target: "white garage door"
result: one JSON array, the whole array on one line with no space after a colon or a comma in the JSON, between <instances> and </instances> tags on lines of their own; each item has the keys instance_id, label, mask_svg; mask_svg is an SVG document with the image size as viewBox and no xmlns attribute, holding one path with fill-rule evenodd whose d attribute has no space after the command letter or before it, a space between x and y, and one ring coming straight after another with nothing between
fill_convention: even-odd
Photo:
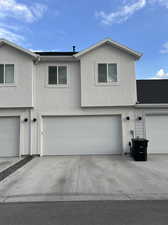
<instances>
[{"instance_id":1,"label":"white garage door","mask_svg":"<svg viewBox=\"0 0 168 225\"><path fill-rule=\"evenodd\" d=\"M20 128L19 130L20 125L19 121L19 117L0 117L0 157L7 157L18 156L19 154L19 138Z\"/></svg>"},{"instance_id":2,"label":"white garage door","mask_svg":"<svg viewBox=\"0 0 168 225\"><path fill-rule=\"evenodd\" d=\"M85 154L121 154L122 149L121 140L121 120L119 116L81 116L77 117L44 117L43 130L43 137L44 135L43 144L43 155L69 155L78 154L76 155Z\"/></svg>"},{"instance_id":3,"label":"white garage door","mask_svg":"<svg viewBox=\"0 0 168 225\"><path fill-rule=\"evenodd\" d=\"M168 153L168 115L155 115L153 116L147 116L146 119L146 135L149 142L148 152L151 153Z\"/></svg>"}]
</instances>

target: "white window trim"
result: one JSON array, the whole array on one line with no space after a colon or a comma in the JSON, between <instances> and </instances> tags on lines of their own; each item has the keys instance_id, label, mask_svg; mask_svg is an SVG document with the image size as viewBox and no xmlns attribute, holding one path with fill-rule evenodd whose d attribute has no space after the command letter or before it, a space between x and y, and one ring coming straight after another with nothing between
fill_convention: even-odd
<instances>
[{"instance_id":1,"label":"white window trim","mask_svg":"<svg viewBox=\"0 0 168 225\"><path fill-rule=\"evenodd\" d=\"M16 67L15 63L11 62L7 62L3 63L5 62L0 62L0 64L3 64L4 66L4 83L0 83L0 87L15 87L16 85ZM14 65L14 82L12 83L5 83L5 65L7 65L10 64Z\"/></svg>"},{"instance_id":2,"label":"white window trim","mask_svg":"<svg viewBox=\"0 0 168 225\"><path fill-rule=\"evenodd\" d=\"M49 88L68 88L69 86L69 82L70 84L69 79L69 65L67 64L47 64L47 66L46 71L47 69L46 75L47 73L46 80L46 87ZM49 70L48 70L50 66L54 66L52 67L57 66L57 67L61 66L65 66L67 69L67 84L50 84L48 83L49 79L48 81L49 77Z\"/></svg>"},{"instance_id":3,"label":"white window trim","mask_svg":"<svg viewBox=\"0 0 168 225\"><path fill-rule=\"evenodd\" d=\"M103 61L96 62L95 65L95 76L96 86L108 86L106 87L111 86L116 86L120 85L120 81L119 77L120 71L120 63L115 61L107 61L101 60ZM117 64L117 81L113 81L105 83L105 82L100 83L99 81L98 83L98 64ZM107 68L107 74L108 72L108 66Z\"/></svg>"}]
</instances>

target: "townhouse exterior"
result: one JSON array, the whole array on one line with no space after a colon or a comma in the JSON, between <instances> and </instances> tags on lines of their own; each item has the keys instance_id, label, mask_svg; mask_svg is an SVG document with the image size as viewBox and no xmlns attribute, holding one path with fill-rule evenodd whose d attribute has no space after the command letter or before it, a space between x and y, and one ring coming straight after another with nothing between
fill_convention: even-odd
<instances>
[{"instance_id":1,"label":"townhouse exterior","mask_svg":"<svg viewBox=\"0 0 168 225\"><path fill-rule=\"evenodd\" d=\"M166 96L168 84L167 80L159 81L136 81L135 62L140 59L141 54L110 39L106 39L80 52L32 52L6 40L0 39L0 144L0 157L28 155L60 155L103 154L123 154L129 151L129 143L132 137L141 137L148 138L150 142L149 149L149 153L168 153L167 141L168 123L168 100Z\"/></svg>"}]
</instances>

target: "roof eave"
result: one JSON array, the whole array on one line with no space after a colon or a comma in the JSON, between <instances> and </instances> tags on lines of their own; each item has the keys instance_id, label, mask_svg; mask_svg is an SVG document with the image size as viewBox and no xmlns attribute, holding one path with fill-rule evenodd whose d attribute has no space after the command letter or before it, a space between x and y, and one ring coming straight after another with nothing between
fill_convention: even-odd
<instances>
[{"instance_id":1,"label":"roof eave","mask_svg":"<svg viewBox=\"0 0 168 225\"><path fill-rule=\"evenodd\" d=\"M9 41L5 39L0 39L0 46L1 46L5 44L10 46L20 51L24 52L24 53L29 55L35 59L39 57L38 55L24 48L17 45L12 42Z\"/></svg>"},{"instance_id":2,"label":"roof eave","mask_svg":"<svg viewBox=\"0 0 168 225\"><path fill-rule=\"evenodd\" d=\"M76 54L74 54L74 57L78 58L97 48L104 44L109 44L118 48L125 51L129 54L135 57L136 61L137 60L141 58L143 54L133 50L129 48L114 41L110 39L106 39L102 41L101 41L94 45Z\"/></svg>"}]
</instances>

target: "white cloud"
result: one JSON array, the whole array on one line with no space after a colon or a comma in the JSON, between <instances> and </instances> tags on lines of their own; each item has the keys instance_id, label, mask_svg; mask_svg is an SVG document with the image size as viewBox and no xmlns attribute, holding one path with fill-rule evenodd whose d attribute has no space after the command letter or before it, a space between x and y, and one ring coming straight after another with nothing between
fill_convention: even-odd
<instances>
[{"instance_id":1,"label":"white cloud","mask_svg":"<svg viewBox=\"0 0 168 225\"><path fill-rule=\"evenodd\" d=\"M115 23L121 23L125 21L136 12L145 7L146 3L146 0L138 0L138 1L132 4L128 4L119 9L118 11L110 13L109 14L102 11L96 13L96 16L101 18L101 22L104 24L109 25Z\"/></svg>"},{"instance_id":2,"label":"white cloud","mask_svg":"<svg viewBox=\"0 0 168 225\"><path fill-rule=\"evenodd\" d=\"M168 79L168 71L167 73L164 69L160 69L152 79Z\"/></svg>"},{"instance_id":3,"label":"white cloud","mask_svg":"<svg viewBox=\"0 0 168 225\"><path fill-rule=\"evenodd\" d=\"M168 52L168 42L164 43L162 48L160 52L163 54L167 54Z\"/></svg>"},{"instance_id":4,"label":"white cloud","mask_svg":"<svg viewBox=\"0 0 168 225\"><path fill-rule=\"evenodd\" d=\"M23 36L20 33L26 30L27 30L27 26L23 28L23 23L32 23L38 21L44 14L47 8L46 5L37 3L36 2L27 4L18 2L18 0L0 0L0 38L4 38L17 43L21 43L25 40ZM16 19L16 21L14 20L12 19Z\"/></svg>"},{"instance_id":5,"label":"white cloud","mask_svg":"<svg viewBox=\"0 0 168 225\"><path fill-rule=\"evenodd\" d=\"M18 42L16 43L23 41L24 41L24 37L22 35L16 34L16 33L11 31L4 28L0 28L0 38L4 38L14 42Z\"/></svg>"},{"instance_id":6,"label":"white cloud","mask_svg":"<svg viewBox=\"0 0 168 225\"><path fill-rule=\"evenodd\" d=\"M157 4L162 7L164 7L168 9L168 0L132 0L134 1L127 0L123 0L124 5L123 6L119 8L119 10L113 12L107 13L103 11L96 12L96 17L99 18L100 18L102 24L109 25L116 23L122 23L126 21L133 15L140 10L144 8L148 5Z\"/></svg>"},{"instance_id":7,"label":"white cloud","mask_svg":"<svg viewBox=\"0 0 168 225\"><path fill-rule=\"evenodd\" d=\"M166 0L149 0L150 3L155 3L159 4L164 7L168 8L168 1Z\"/></svg>"},{"instance_id":8,"label":"white cloud","mask_svg":"<svg viewBox=\"0 0 168 225\"><path fill-rule=\"evenodd\" d=\"M19 19L23 19L27 22L33 23L32 22L36 21L41 18L44 13L46 9L46 6L42 4L36 3L32 4L34 5L29 6L25 4L21 3L19 3L15 0L0 0L0 18L7 18L11 17Z\"/></svg>"},{"instance_id":9,"label":"white cloud","mask_svg":"<svg viewBox=\"0 0 168 225\"><path fill-rule=\"evenodd\" d=\"M13 31L17 31L16 32L20 30L20 29L24 29L22 28L24 27L16 24L11 24L7 23L9 24L1 22L0 23L0 28L3 28L8 29Z\"/></svg>"},{"instance_id":10,"label":"white cloud","mask_svg":"<svg viewBox=\"0 0 168 225\"><path fill-rule=\"evenodd\" d=\"M47 10L47 6L42 4L36 3L30 8L34 17L33 21L36 20L40 19L43 15L46 10Z\"/></svg>"}]
</instances>

